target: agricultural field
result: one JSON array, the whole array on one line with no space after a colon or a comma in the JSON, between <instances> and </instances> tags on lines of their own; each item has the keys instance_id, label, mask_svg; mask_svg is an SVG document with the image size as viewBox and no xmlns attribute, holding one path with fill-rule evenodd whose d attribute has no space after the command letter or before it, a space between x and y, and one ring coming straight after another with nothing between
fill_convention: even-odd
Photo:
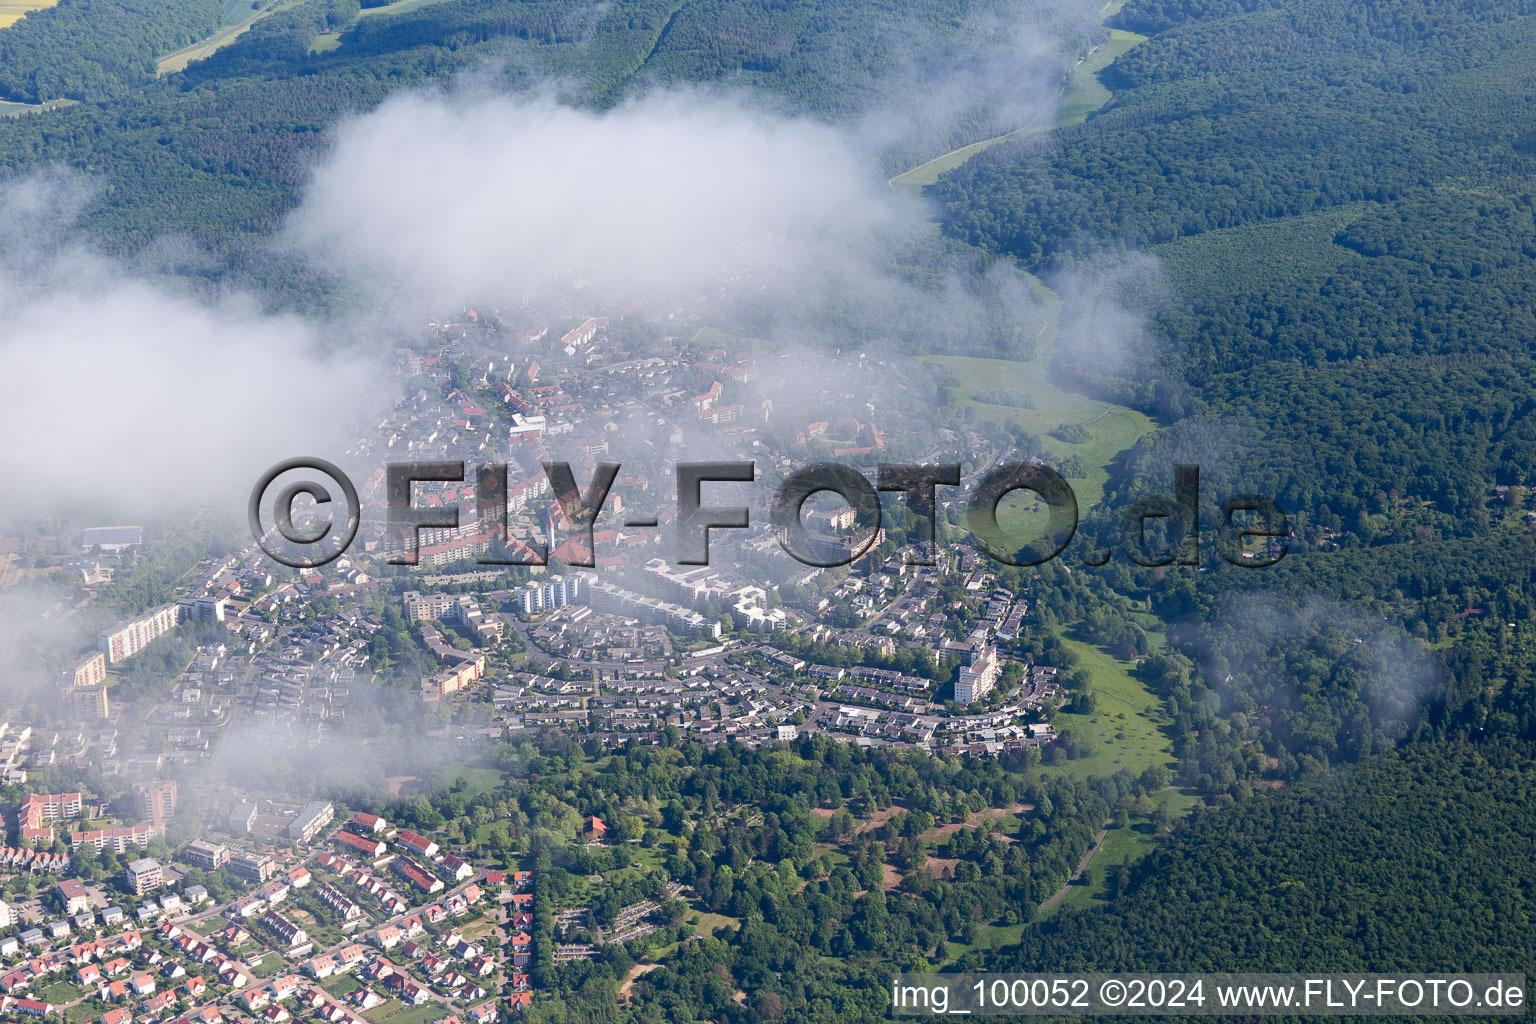
<instances>
[{"instance_id":1,"label":"agricultural field","mask_svg":"<svg viewBox=\"0 0 1536 1024\"><path fill-rule=\"evenodd\" d=\"M0 0L0 29L8 27L25 17L29 12L54 6L59 0Z\"/></svg>"}]
</instances>

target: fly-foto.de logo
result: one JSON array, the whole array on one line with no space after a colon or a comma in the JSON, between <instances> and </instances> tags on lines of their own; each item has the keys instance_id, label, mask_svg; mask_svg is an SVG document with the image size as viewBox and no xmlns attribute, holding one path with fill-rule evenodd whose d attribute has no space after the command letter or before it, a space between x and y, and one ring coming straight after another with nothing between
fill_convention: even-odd
<instances>
[{"instance_id":1,"label":"fly-foto.de logo","mask_svg":"<svg viewBox=\"0 0 1536 1024\"><path fill-rule=\"evenodd\" d=\"M816 463L792 471L775 487L769 506L769 520L780 548L793 559L814 568L847 565L866 555L883 535L881 493L896 495L909 513L907 565L933 565L938 543L938 489L962 487L960 464L881 464L873 481L857 468L839 463ZM343 470L326 460L301 456L270 468L252 489L247 512L253 535L268 556L289 567L308 568L327 564L344 555L358 534L362 509L357 488ZM1078 534L1080 507L1070 483L1044 463L1030 461L995 464L970 484L963 502L963 522L977 546L995 561L1012 566L1036 566L1061 556ZM594 531L622 465L599 462L584 487L568 462L544 462L541 492L549 495L540 515L547 528L543 538L516 538L509 527L509 473L507 464L483 463L474 470L474 512L488 543L473 559L481 565L546 566L555 524L574 535L575 543L562 547L562 560L575 566L596 566ZM1119 514L1121 547L1131 562L1144 567L1201 565L1199 467L1175 466L1173 494L1141 496ZM704 485L752 485L758 479L755 461L679 462L675 468L674 564L709 565L711 531L749 529L752 510L746 505L705 505ZM417 565L422 531L459 528L462 510L458 502L418 502L415 484L465 484L470 478L465 461L396 462L385 467L386 559L390 564ZM1221 559L1248 569L1272 566L1285 555L1289 528L1285 515L1271 498L1243 495L1220 504ZM805 530L804 507L814 495L830 492L839 495L849 508L853 540L818 537ZM1021 542L1000 520L1004 500L1022 491L1032 496L1048 518L1042 535ZM1089 545L1080 558L1084 565L1101 566L1113 557L1113 547ZM632 531L660 528L660 517L622 519L622 527ZM310 514L302 525L295 521L296 505L305 497ZM291 478L302 471L321 475L325 480Z\"/></svg>"}]
</instances>

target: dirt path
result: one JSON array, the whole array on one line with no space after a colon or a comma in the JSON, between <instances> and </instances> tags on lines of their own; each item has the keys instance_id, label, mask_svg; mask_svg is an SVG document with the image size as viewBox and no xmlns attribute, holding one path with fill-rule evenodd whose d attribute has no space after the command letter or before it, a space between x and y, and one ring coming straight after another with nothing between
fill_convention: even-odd
<instances>
[{"instance_id":1,"label":"dirt path","mask_svg":"<svg viewBox=\"0 0 1536 1024\"><path fill-rule=\"evenodd\" d=\"M989 820L994 820L1033 810L1033 805L1016 803L1004 808L987 808L969 815L965 821L937 826L918 834L918 838L925 842L933 842L950 836L964 828L974 828Z\"/></svg>"},{"instance_id":2,"label":"dirt path","mask_svg":"<svg viewBox=\"0 0 1536 1024\"><path fill-rule=\"evenodd\" d=\"M626 979L619 990L618 994L621 1001L628 999L632 991L635 979L661 967L661 964L650 963L648 964L638 964L631 967L627 974Z\"/></svg>"},{"instance_id":3,"label":"dirt path","mask_svg":"<svg viewBox=\"0 0 1536 1024\"><path fill-rule=\"evenodd\" d=\"M1092 859L1099 850L1107 835L1107 821L1105 828L1100 830L1093 846L1084 856L1066 885L1045 901L1039 905L1036 912L1045 910L1062 900L1068 893L1072 885L1080 878Z\"/></svg>"},{"instance_id":4,"label":"dirt path","mask_svg":"<svg viewBox=\"0 0 1536 1024\"><path fill-rule=\"evenodd\" d=\"M855 829L855 834L863 833L877 829L890 820L895 815L909 809L900 804L893 804L889 807L874 811L867 820L862 821Z\"/></svg>"}]
</instances>

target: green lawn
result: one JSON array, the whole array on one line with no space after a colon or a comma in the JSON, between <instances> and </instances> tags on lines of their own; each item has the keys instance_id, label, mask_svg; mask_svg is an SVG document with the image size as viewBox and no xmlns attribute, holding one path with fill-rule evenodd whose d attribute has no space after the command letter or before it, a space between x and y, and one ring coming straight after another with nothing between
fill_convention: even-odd
<instances>
[{"instance_id":1,"label":"green lawn","mask_svg":"<svg viewBox=\"0 0 1536 1024\"><path fill-rule=\"evenodd\" d=\"M1056 109L1054 118L1039 117L1013 131L953 150L891 179L891 185L918 190L936 183L940 175L961 165L977 154L1002 141L1041 131L1053 126L1082 123L1089 114L1103 106L1111 97L1110 91L1099 81L1098 74L1125 52L1147 37L1117 29L1108 29L1109 39L1077 65ZM1124 0L1116 0L1105 9L1105 17L1117 12Z\"/></svg>"},{"instance_id":2,"label":"green lawn","mask_svg":"<svg viewBox=\"0 0 1536 1024\"><path fill-rule=\"evenodd\" d=\"M1107 878L1125 863L1145 853L1154 841L1148 824L1134 824L1125 828L1111 828L1099 850L1089 865L1089 885L1077 884L1070 886L1063 900L1040 912L1039 919L1044 920L1066 910L1080 910L1106 902ZM1138 832L1138 827L1147 830Z\"/></svg>"},{"instance_id":3,"label":"green lawn","mask_svg":"<svg viewBox=\"0 0 1536 1024\"><path fill-rule=\"evenodd\" d=\"M1112 459L1154 428L1151 419L1141 412L1065 392L1046 379L1047 354L1030 361L956 356L928 356L925 361L948 369L958 378L965 404L975 408L978 422L1016 423L1042 440L1047 456L1057 462L1076 454L1085 465L1085 473L1067 477L1083 510L1102 502ZM1000 390L1028 394L1036 408L1028 409L975 402L975 393ZM1090 436L1084 443L1069 443L1049 435L1050 431L1064 424L1081 424Z\"/></svg>"},{"instance_id":4,"label":"green lawn","mask_svg":"<svg viewBox=\"0 0 1536 1024\"><path fill-rule=\"evenodd\" d=\"M40 998L44 1001L58 1005L70 1002L86 994L86 990L76 985L63 981L61 981L41 991Z\"/></svg>"},{"instance_id":5,"label":"green lawn","mask_svg":"<svg viewBox=\"0 0 1536 1024\"><path fill-rule=\"evenodd\" d=\"M350 975L343 975L322 981L321 986L325 991L338 998L344 997L360 987L360 983Z\"/></svg>"},{"instance_id":6,"label":"green lawn","mask_svg":"<svg viewBox=\"0 0 1536 1024\"><path fill-rule=\"evenodd\" d=\"M1061 300L1039 278L1031 278L1036 295L1043 301L1043 318L1036 328L1035 358L1028 360L936 355L924 357L926 362L946 369L957 379L963 407L973 408L977 423L992 421L1021 426L1027 432L1040 438L1048 457L1058 462L1075 455L1086 465L1084 475L1065 475L1074 488L1080 507L1085 509L1101 502L1113 458L1153 429L1154 423L1144 413L1067 392L1048 380L1048 368L1056 347ZM976 394L999 391L1026 395L1032 408L976 402ZM1082 426L1089 438L1081 443L1069 443L1049 434L1062 425Z\"/></svg>"},{"instance_id":7,"label":"green lawn","mask_svg":"<svg viewBox=\"0 0 1536 1024\"><path fill-rule=\"evenodd\" d=\"M501 785L502 775L496 768L463 768L455 774L455 779L463 779L466 787L463 792L467 801L491 791Z\"/></svg>"},{"instance_id":8,"label":"green lawn","mask_svg":"<svg viewBox=\"0 0 1536 1024\"><path fill-rule=\"evenodd\" d=\"M740 919L710 912L700 912L694 911L686 914L684 918L684 922L695 927L697 936L706 937L722 930L728 932L736 930L740 924Z\"/></svg>"},{"instance_id":9,"label":"green lawn","mask_svg":"<svg viewBox=\"0 0 1536 1024\"><path fill-rule=\"evenodd\" d=\"M634 858L633 866L645 871L650 871L660 869L664 862L666 855L665 851L659 847L648 847L637 843L629 845L629 849Z\"/></svg>"},{"instance_id":10,"label":"green lawn","mask_svg":"<svg viewBox=\"0 0 1536 1024\"><path fill-rule=\"evenodd\" d=\"M990 950L1018 943L1026 926L1022 923L1014 925L988 925L977 929L975 940L970 943L951 942L947 944L947 962L952 962L970 952Z\"/></svg>"},{"instance_id":11,"label":"green lawn","mask_svg":"<svg viewBox=\"0 0 1536 1024\"><path fill-rule=\"evenodd\" d=\"M1039 771L1082 779L1112 774L1122 768L1136 775L1157 764L1174 765L1170 741L1160 728L1164 712L1160 701L1130 674L1130 666L1091 644L1063 636L1063 643L1078 655L1078 666L1089 671L1098 700L1093 714L1057 713L1057 731L1071 730L1091 738L1094 748L1090 755L1056 765L1040 764Z\"/></svg>"},{"instance_id":12,"label":"green lawn","mask_svg":"<svg viewBox=\"0 0 1536 1024\"><path fill-rule=\"evenodd\" d=\"M1148 38L1137 33L1116 29L1109 29L1109 40L1087 56L1074 72L1057 110L1056 123L1061 126L1081 123L1093 112L1104 106L1111 99L1111 93L1098 78L1099 73L1129 49Z\"/></svg>"},{"instance_id":13,"label":"green lawn","mask_svg":"<svg viewBox=\"0 0 1536 1024\"><path fill-rule=\"evenodd\" d=\"M817 843L814 848L818 857L826 860L833 869L839 866L845 866L851 863L851 858L841 849L821 843Z\"/></svg>"},{"instance_id":14,"label":"green lawn","mask_svg":"<svg viewBox=\"0 0 1536 1024\"><path fill-rule=\"evenodd\" d=\"M252 973L259 978L266 978L273 975L284 967L284 959L277 952L268 952L263 958L259 965L251 969Z\"/></svg>"},{"instance_id":15,"label":"green lawn","mask_svg":"<svg viewBox=\"0 0 1536 1024\"><path fill-rule=\"evenodd\" d=\"M1109 902L1108 889L1109 879L1122 865L1139 858L1151 850L1158 840L1150 820L1133 820L1129 827L1109 829L1104 842L1088 867L1089 885L1073 885L1062 900L1040 913L1039 918L1045 920L1065 910L1083 910ZM1153 798L1155 804L1163 805L1175 819L1186 814L1201 802L1199 796L1177 789L1170 789Z\"/></svg>"},{"instance_id":16,"label":"green lawn","mask_svg":"<svg viewBox=\"0 0 1536 1024\"><path fill-rule=\"evenodd\" d=\"M364 1014L371 1021L379 1022L387 1020L389 1024L427 1024L438 1020L448 1015L448 1011L442 1004L431 1001L417 1007L405 1007L397 1001L392 1001ZM375 1016L378 1010L383 1010L392 1006L394 1010L389 1016Z\"/></svg>"}]
</instances>

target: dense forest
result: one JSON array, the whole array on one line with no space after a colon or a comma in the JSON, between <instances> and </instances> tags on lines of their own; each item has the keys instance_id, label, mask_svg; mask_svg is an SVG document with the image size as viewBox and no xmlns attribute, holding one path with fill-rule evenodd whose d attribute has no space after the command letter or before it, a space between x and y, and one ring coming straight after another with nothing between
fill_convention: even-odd
<instances>
[{"instance_id":1,"label":"dense forest","mask_svg":"<svg viewBox=\"0 0 1536 1024\"><path fill-rule=\"evenodd\" d=\"M1063 384L1146 409L1162 423L1114 465L1109 509L1086 517L1085 533L1102 537L1140 495L1166 490L1174 464L1199 464L1208 522L1220 522L1219 495L1272 495L1289 516L1288 557L1262 574L1216 564L1206 572L1102 570L1109 588L1146 602L1168 626L1169 650L1143 662L1143 675L1170 703L1183 782L1244 798L1255 780L1294 781L1320 767L1371 758L1414 736L1531 736L1531 687L1519 663L1532 631L1532 537L1526 489L1536 471L1533 376L1533 150L1525 123L1536 61L1536 23L1530 3L1133 0L1111 22L1151 36L1104 72L1115 97L1085 123L993 147L943 177L932 191L948 233L1049 275L1074 276L1106 259L1128 262L1115 297L1145 315L1151 341L1116 364L1059 353L1052 371ZM1099 594L1075 602L1111 609Z\"/></svg>"},{"instance_id":2,"label":"dense forest","mask_svg":"<svg viewBox=\"0 0 1536 1024\"><path fill-rule=\"evenodd\" d=\"M208 36L220 25L225 0L71 0L32 13L0 33L0 99L33 103L59 99L96 101L120 98L149 82L155 73L157 58Z\"/></svg>"},{"instance_id":3,"label":"dense forest","mask_svg":"<svg viewBox=\"0 0 1536 1024\"><path fill-rule=\"evenodd\" d=\"M364 791L343 798L510 864L521 850L539 875L539 986L560 996L534 1003L532 1020L852 1021L881 1018L890 967L1248 969L1532 969L1532 746L1536 728L1536 541L1527 488L1535 486L1536 174L1536 0L1131 0L1111 24L1150 36L1102 73L1115 97L1087 121L993 146L947 174L928 192L945 233L888 256L893 274L932 292L962 272L979 315L956 322L918 302L875 320L855 307L829 313L838 340L1032 358L1039 325L1009 318L1011 294L984 271L999 259L1067 283L1108 263L1130 266L1110 296L1144 318L1151 341L1116 363L1058 348L1051 374L1065 387L1150 412L1158 427L1112 461L1106 508L1085 511L1080 545L1107 544L1121 515L1184 463L1199 463L1208 506L1233 493L1272 495L1290 516L1289 556L1269 570L1048 566L999 570L997 582L1030 602L1029 624L1008 653L1061 666L1073 707L1092 707L1095 694L1060 637L1067 633L1115 654L1156 697L1175 770L1078 781L1040 774L1029 757L965 760L809 741L762 752L681 742L609 752L584 735L502 740L491 757L503 780L488 793L394 800ZM116 0L110 19L96 0L67 0L0 33L0 92L30 102L68 96L84 103L0 122L0 171L10 179L63 163L101 182L80 223L97 245L216 288L233 281L262 288L275 306L325 306L336 284L265 245L293 206L332 123L393 93L475 69L508 88L558 78L574 103L608 107L650 85L700 82L753 89L765 105L849 126L911 81L903 41L922 35L943 64L987 44L998 26L962 0L867 5L820 0L574 5L548 0L443 0L408 13L361 16L356 0L304 0L260 20L237 41L182 73L155 79L153 59L214 29L220 4ZM689 884L700 907L740 928L684 943L620 1005L615 994L636 957L660 947L618 949L588 964L556 965L549 955L549 908L589 874L627 867L631 844L594 852L572 841L581 815L600 814L658 865L644 884L610 897L654 896L664 878ZM1210 804L1153 855L1112 877L1110 906L1034 920L1111 816L1175 784ZM893 160L983 134L1002 114L982 105L892 149ZM1065 62L1098 36L1070 12L1051 29ZM1022 929L1015 949L948 951L996 925ZM163 595L170 582L148 572L126 577L127 594ZM1020 805L1014 824L931 830ZM405 629L380 638L379 661L411 659ZM179 263L158 241L182 234L209 256ZM943 682L953 665L909 657L899 667ZM963 623L978 613L959 591L941 595ZM666 942L689 936L677 908L668 908ZM811 652L833 663L852 654L823 644ZM1085 428L1065 423L1054 435L1075 444Z\"/></svg>"},{"instance_id":4,"label":"dense forest","mask_svg":"<svg viewBox=\"0 0 1536 1024\"><path fill-rule=\"evenodd\" d=\"M1003 958L1009 970L1373 971L1464 970L1536 972L1536 863L1529 855L1536 833L1530 793L1536 774L1529 744L1417 745L1344 772L1315 775L1268 798L1202 814L1170 844L1115 878L1119 894L1110 907L1058 918L1025 933L1023 942Z\"/></svg>"},{"instance_id":5,"label":"dense forest","mask_svg":"<svg viewBox=\"0 0 1536 1024\"><path fill-rule=\"evenodd\" d=\"M579 6L548 0L443 0L402 13L376 13L360 19L353 0L303 0L266 15L226 47L177 74L154 78L154 60L218 26L221 7L216 0L173 4L160 0L113 1L116 8L143 8L138 17L96 16L97 0L64 0L0 33L0 93L31 101L62 95L94 101L0 122L0 175L12 177L63 165L92 175L102 186L82 214L80 225L102 248L164 261L152 244L168 236L185 235L211 257L156 267L192 278L238 280L280 304L305 305L323 300L332 283L270 252L265 241L296 203L309 160L324 143L324 130L345 115L370 109L391 93L473 70L483 81L514 88L557 81L573 102L606 107L655 84L716 83L729 88L751 87L762 106L852 125L876 103L899 104L901 92L922 89L921 71L906 59L916 38L926 47L975 50L992 44L1010 4L985 0L928 0L891 7L806 0L783 3L679 5L660 0ZM919 145L927 151L974 134L990 115L978 107L925 127L935 138L891 140L892 150ZM103 63L82 86L39 85L39 80L85 60L80 54L122 51L122 67ZM1064 64L1088 43L1095 19L1059 16L1050 24ZM327 49L313 45L324 32L338 45Z\"/></svg>"},{"instance_id":6,"label":"dense forest","mask_svg":"<svg viewBox=\"0 0 1536 1024\"><path fill-rule=\"evenodd\" d=\"M1532 148L1521 127L1536 61L1536 23L1526 5L1498 3L1200 3L1128 4L1119 23L1160 32L1110 66L1113 102L1084 124L992 148L943 177L934 191L950 233L1046 273L1063 272L1112 250L1148 250L1165 274L1160 287L1136 278L1123 297L1148 313L1156 343L1118 367L1078 366L1064 353L1056 370L1065 379L1178 422L1133 453L1126 474L1191 455L1210 466L1220 486L1270 495L1309 521L1380 543L1390 538L1364 524L1396 503L1428 502L1442 531L1467 534L1482 528L1480 510L1493 483L1526 483L1536 472L1527 344L1533 332Z\"/></svg>"}]
</instances>

